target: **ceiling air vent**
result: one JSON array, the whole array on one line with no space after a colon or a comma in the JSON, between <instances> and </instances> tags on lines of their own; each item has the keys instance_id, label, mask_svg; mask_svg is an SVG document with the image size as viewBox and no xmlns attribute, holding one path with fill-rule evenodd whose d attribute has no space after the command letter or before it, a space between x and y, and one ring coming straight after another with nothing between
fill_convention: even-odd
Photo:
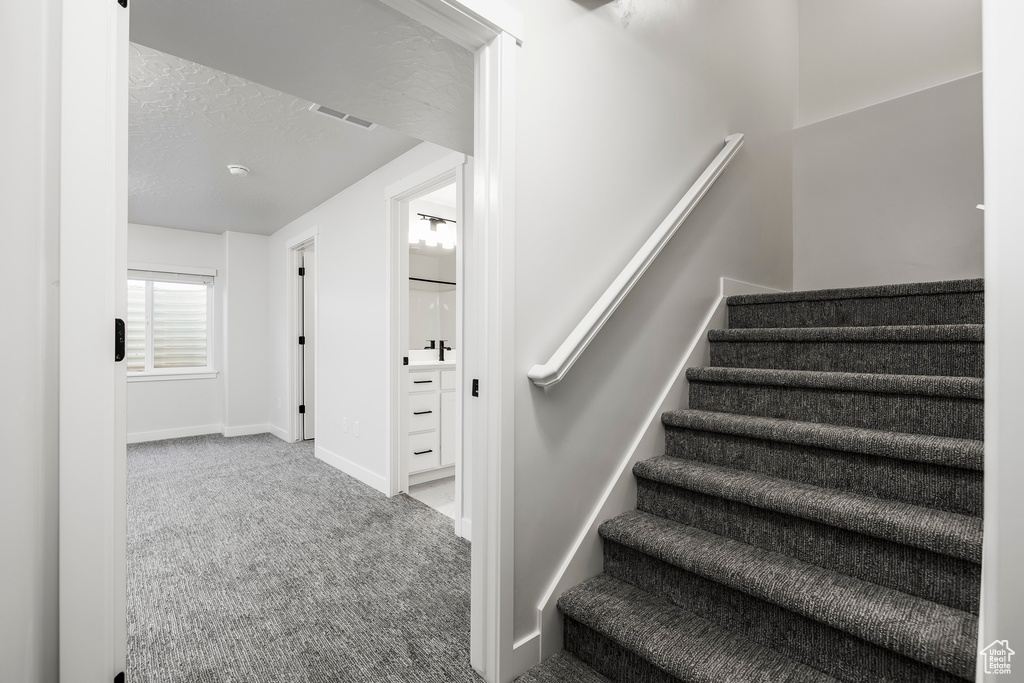
<instances>
[{"instance_id":1,"label":"ceiling air vent","mask_svg":"<svg viewBox=\"0 0 1024 683\"><path fill-rule=\"evenodd\" d=\"M312 104L309 110L318 112L325 115L330 116L366 130L371 130L375 128L377 124L353 116L342 113L322 105L316 104Z\"/></svg>"}]
</instances>

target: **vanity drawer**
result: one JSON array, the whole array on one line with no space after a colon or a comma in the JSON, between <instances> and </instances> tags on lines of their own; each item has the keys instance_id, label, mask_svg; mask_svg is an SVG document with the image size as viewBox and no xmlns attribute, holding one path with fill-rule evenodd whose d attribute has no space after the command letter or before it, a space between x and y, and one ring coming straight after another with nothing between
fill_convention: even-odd
<instances>
[{"instance_id":1,"label":"vanity drawer","mask_svg":"<svg viewBox=\"0 0 1024 683\"><path fill-rule=\"evenodd\" d=\"M410 394L414 393L434 391L438 390L439 386L439 371L435 370L427 371L412 371L410 370L408 374L408 390Z\"/></svg>"},{"instance_id":2,"label":"vanity drawer","mask_svg":"<svg viewBox=\"0 0 1024 683\"><path fill-rule=\"evenodd\" d=\"M440 463L439 442L439 436L437 431L432 431L408 436L409 452L409 474L438 467Z\"/></svg>"},{"instance_id":3,"label":"vanity drawer","mask_svg":"<svg viewBox=\"0 0 1024 683\"><path fill-rule=\"evenodd\" d=\"M440 390L455 390L455 369L440 370Z\"/></svg>"},{"instance_id":4,"label":"vanity drawer","mask_svg":"<svg viewBox=\"0 0 1024 683\"><path fill-rule=\"evenodd\" d=\"M439 425L439 396L437 392L425 393L410 394L408 402L410 413L406 428L409 433L428 430L436 430Z\"/></svg>"}]
</instances>

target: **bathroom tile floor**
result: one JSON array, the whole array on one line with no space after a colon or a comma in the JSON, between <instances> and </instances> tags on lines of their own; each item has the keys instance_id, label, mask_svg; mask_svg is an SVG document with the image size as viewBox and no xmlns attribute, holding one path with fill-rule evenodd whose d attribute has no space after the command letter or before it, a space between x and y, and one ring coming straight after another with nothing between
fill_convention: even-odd
<instances>
[{"instance_id":1,"label":"bathroom tile floor","mask_svg":"<svg viewBox=\"0 0 1024 683\"><path fill-rule=\"evenodd\" d=\"M408 495L452 519L455 519L455 477L446 478L412 486L409 489Z\"/></svg>"}]
</instances>

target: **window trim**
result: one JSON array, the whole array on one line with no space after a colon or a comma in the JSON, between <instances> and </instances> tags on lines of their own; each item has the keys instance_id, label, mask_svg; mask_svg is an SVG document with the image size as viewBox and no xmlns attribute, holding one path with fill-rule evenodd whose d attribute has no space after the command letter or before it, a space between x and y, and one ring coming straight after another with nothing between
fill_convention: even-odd
<instances>
[{"instance_id":1,"label":"window trim","mask_svg":"<svg viewBox=\"0 0 1024 683\"><path fill-rule=\"evenodd\" d=\"M142 382L205 379L213 379L219 376L215 361L216 331L214 318L216 277L216 269L193 267L166 266L130 262L127 275L127 280L150 282L186 282L194 278L197 284L205 284L207 288L207 366L161 369L150 367L142 371L126 371L128 383ZM153 336L151 319L153 307L153 288L147 285L145 307L147 314L145 350L145 364L153 363ZM201 283L200 278L209 281Z\"/></svg>"},{"instance_id":2,"label":"window trim","mask_svg":"<svg viewBox=\"0 0 1024 683\"><path fill-rule=\"evenodd\" d=\"M214 370L194 372L192 368L188 368L186 372L182 369L169 370L155 370L150 373L142 372L128 373L127 380L129 383L142 382L185 380L216 379L219 375L219 371Z\"/></svg>"}]
</instances>

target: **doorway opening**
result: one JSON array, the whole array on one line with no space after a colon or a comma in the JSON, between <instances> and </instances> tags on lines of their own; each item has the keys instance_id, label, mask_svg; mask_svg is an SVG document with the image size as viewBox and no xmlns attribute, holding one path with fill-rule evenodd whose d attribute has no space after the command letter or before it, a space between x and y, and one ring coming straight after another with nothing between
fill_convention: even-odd
<instances>
[{"instance_id":1,"label":"doorway opening","mask_svg":"<svg viewBox=\"0 0 1024 683\"><path fill-rule=\"evenodd\" d=\"M464 367L458 356L464 332L463 298L465 291L462 240L467 231L463 205L464 157L455 157L452 169L391 197L394 235L392 239L398 258L391 285L398 306L391 323L398 327L398 347L393 354L403 358L395 392L399 400L391 405L392 430L398 437L392 441L391 468L399 476L391 481L392 493L403 492L452 518L456 534L469 539L468 501L471 487L466 465L467 451L463 437Z\"/></svg>"}]
</instances>

